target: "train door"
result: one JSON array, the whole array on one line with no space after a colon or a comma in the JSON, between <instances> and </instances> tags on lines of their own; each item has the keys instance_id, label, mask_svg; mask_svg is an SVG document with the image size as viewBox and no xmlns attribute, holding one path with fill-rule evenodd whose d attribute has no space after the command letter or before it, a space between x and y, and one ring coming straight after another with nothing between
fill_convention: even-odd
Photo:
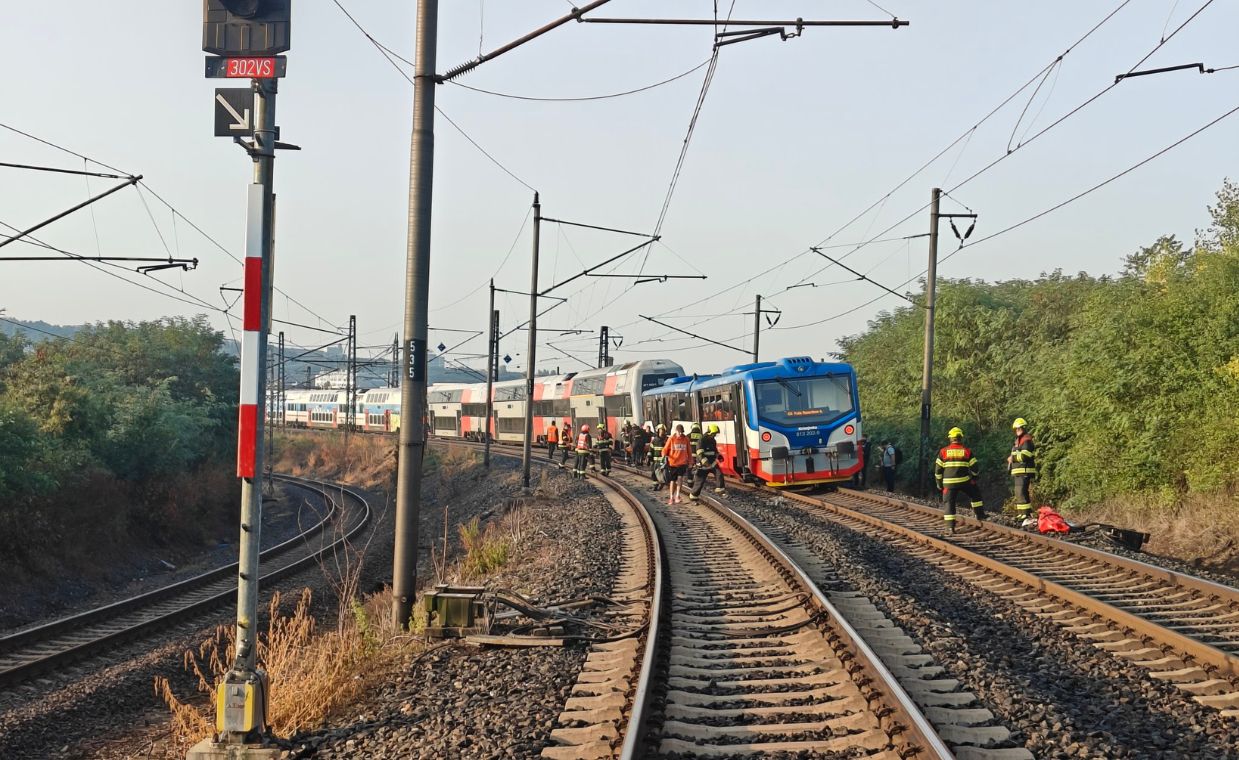
<instances>
[{"instance_id":1,"label":"train door","mask_svg":"<svg viewBox=\"0 0 1239 760\"><path fill-rule=\"evenodd\" d=\"M734 433L736 445L735 467L736 473L743 474L749 472L749 452L747 439L746 408L744 401L745 390L743 385L733 386L732 396Z\"/></svg>"}]
</instances>

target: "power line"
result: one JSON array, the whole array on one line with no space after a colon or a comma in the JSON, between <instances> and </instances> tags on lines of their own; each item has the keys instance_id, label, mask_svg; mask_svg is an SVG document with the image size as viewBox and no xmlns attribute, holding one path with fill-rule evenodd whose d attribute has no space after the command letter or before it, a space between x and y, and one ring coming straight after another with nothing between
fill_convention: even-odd
<instances>
[{"instance_id":1,"label":"power line","mask_svg":"<svg viewBox=\"0 0 1239 760\"><path fill-rule=\"evenodd\" d=\"M348 19L366 38L393 68L403 78L413 87L413 80L400 66L395 60L399 60L411 66L411 62L389 50L367 31L345 8L339 0L333 0L334 4L343 12ZM497 167L514 180L532 192L536 192L535 188L521 178L486 150L442 109L437 104L433 107L447 122L471 144Z\"/></svg>"},{"instance_id":2,"label":"power line","mask_svg":"<svg viewBox=\"0 0 1239 760\"><path fill-rule=\"evenodd\" d=\"M543 102L582 102L612 99L645 92L679 80L699 70L710 63L711 59L706 60L679 74L652 84L624 91L594 96L560 97L544 97L528 96L499 92L463 84L454 80L449 80L450 84L472 91L493 96L524 101Z\"/></svg>"},{"instance_id":3,"label":"power line","mask_svg":"<svg viewBox=\"0 0 1239 760\"><path fill-rule=\"evenodd\" d=\"M1124 0L1120 3L1052 60L999 102L976 122L875 201L818 242L819 247L824 245L886 201L962 142L971 140L972 135L983 125L995 116L1024 91L1044 76L1071 52L1087 40L1129 4L1132 0ZM664 316L721 295L748 284L759 278L776 272L798 259L810 254L811 250L807 248L779 264L772 270L763 271L734 285L698 300L663 312L658 316ZM879 236L885 234L924 209L923 207L883 231ZM820 269L805 280L810 279L820 273ZM869 242L856 245L858 250Z\"/></svg>"}]
</instances>

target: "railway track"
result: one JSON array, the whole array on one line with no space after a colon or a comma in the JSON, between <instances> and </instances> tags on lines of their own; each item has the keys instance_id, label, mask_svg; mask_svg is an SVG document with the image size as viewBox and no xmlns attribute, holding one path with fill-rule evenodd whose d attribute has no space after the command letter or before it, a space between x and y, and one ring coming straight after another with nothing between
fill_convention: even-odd
<instances>
[{"instance_id":1,"label":"railway track","mask_svg":"<svg viewBox=\"0 0 1239 760\"><path fill-rule=\"evenodd\" d=\"M235 563L137 596L15 633L0 639L0 686L8 687L25 680L96 656L122 642L132 640L235 601L237 567ZM280 481L321 494L328 508L325 515L313 526L280 544L262 552L263 583L267 584L291 575L317 562L318 558L356 536L370 521L370 508L365 499L353 491L302 478L275 476ZM361 509L347 509L335 498L334 493L355 503ZM326 531L338 523L339 527L333 535Z\"/></svg>"},{"instance_id":2,"label":"railway track","mask_svg":"<svg viewBox=\"0 0 1239 760\"><path fill-rule=\"evenodd\" d=\"M1239 590L1113 554L960 515L958 534L948 535L939 510L916 503L848 489L816 495L769 491L731 482L728 487L747 488L827 518L859 532L877 536L988 591L1006 597L1028 611L1052 620L1088 643L1148 670L1152 678L1172 683L1198 703L1221 710L1226 716L1239 718Z\"/></svg>"},{"instance_id":3,"label":"railway track","mask_svg":"<svg viewBox=\"0 0 1239 760\"><path fill-rule=\"evenodd\" d=\"M609 642L591 653L552 738L559 743L543 752L547 758L633 758L653 754L683 757L740 757L785 752L807 757L826 756L947 758L954 757L923 713L860 633L788 556L742 517L715 501L666 507L624 478L592 477L615 504L618 499L643 524L643 549L626 540L626 556L644 555L656 570L648 582L654 590L644 639L639 643ZM621 573L620 585L633 582L631 574Z\"/></svg>"}]
</instances>

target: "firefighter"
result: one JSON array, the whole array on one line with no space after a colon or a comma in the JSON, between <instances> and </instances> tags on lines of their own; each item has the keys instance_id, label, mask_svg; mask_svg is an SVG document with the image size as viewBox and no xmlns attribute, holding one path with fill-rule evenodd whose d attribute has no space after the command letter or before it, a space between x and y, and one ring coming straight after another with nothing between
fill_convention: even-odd
<instances>
[{"instance_id":1,"label":"firefighter","mask_svg":"<svg viewBox=\"0 0 1239 760\"><path fill-rule=\"evenodd\" d=\"M553 461L559 442L559 431L556 422L552 421L547 430L546 437L548 456L548 461Z\"/></svg>"},{"instance_id":2,"label":"firefighter","mask_svg":"<svg viewBox=\"0 0 1239 760\"><path fill-rule=\"evenodd\" d=\"M1016 418L1012 426L1016 438L1007 461L1008 469L1013 479L1015 506L1018 518L1021 522L1030 517L1031 503L1029 488L1035 474L1035 447L1032 437L1027 431L1027 421L1022 418Z\"/></svg>"},{"instance_id":3,"label":"firefighter","mask_svg":"<svg viewBox=\"0 0 1239 760\"><path fill-rule=\"evenodd\" d=\"M573 445L573 430L571 422L564 422L561 436L563 443L561 450L561 457L560 468L566 467L566 462Z\"/></svg>"},{"instance_id":4,"label":"firefighter","mask_svg":"<svg viewBox=\"0 0 1239 760\"><path fill-rule=\"evenodd\" d=\"M710 423L701 439L697 453L696 471L693 486L689 497L692 502L697 500L711 474L715 474L716 482L715 493L724 493L724 477L718 462L718 451L716 437L720 430L718 426Z\"/></svg>"},{"instance_id":5,"label":"firefighter","mask_svg":"<svg viewBox=\"0 0 1239 760\"><path fill-rule=\"evenodd\" d=\"M690 450L694 459L699 449L702 436L702 429L699 423L694 422L691 427L688 437L690 442ZM689 466L686 476L686 486L691 489L694 482L695 473L694 468Z\"/></svg>"},{"instance_id":6,"label":"firefighter","mask_svg":"<svg viewBox=\"0 0 1239 760\"><path fill-rule=\"evenodd\" d=\"M676 424L674 433L667 441L665 448L667 479L669 487L669 494L668 505L681 503L681 480L689 468L692 461L692 453L690 438L684 434L683 424Z\"/></svg>"},{"instance_id":7,"label":"firefighter","mask_svg":"<svg viewBox=\"0 0 1239 760\"><path fill-rule=\"evenodd\" d=\"M644 465L646 449L648 443L649 435L648 426L645 428L633 425L632 436L632 463L636 466Z\"/></svg>"},{"instance_id":8,"label":"firefighter","mask_svg":"<svg viewBox=\"0 0 1239 760\"><path fill-rule=\"evenodd\" d=\"M583 424L580 428L580 432L577 437L575 447L575 452L576 456L574 474L574 478L584 478L586 475L586 470L589 460L593 443L593 439L589 432L590 429L588 424Z\"/></svg>"},{"instance_id":9,"label":"firefighter","mask_svg":"<svg viewBox=\"0 0 1239 760\"><path fill-rule=\"evenodd\" d=\"M615 442L607 428L604 425L599 432L598 438L594 441L594 448L597 453L598 461L598 466L602 475L606 476L610 475Z\"/></svg>"},{"instance_id":10,"label":"firefighter","mask_svg":"<svg viewBox=\"0 0 1239 760\"><path fill-rule=\"evenodd\" d=\"M952 533L956 532L956 500L959 494L968 495L974 514L979 521L985 519L985 511L981 495L976 483L978 475L976 459L972 451L963 445L964 432L959 428L954 426L948 433L949 445L940 449L935 465L935 480L946 502L944 518Z\"/></svg>"},{"instance_id":11,"label":"firefighter","mask_svg":"<svg viewBox=\"0 0 1239 760\"><path fill-rule=\"evenodd\" d=\"M667 438L667 429L665 425L660 423L657 427L651 439L650 448L651 472L651 478L654 483L653 491L660 490L663 484L658 480L657 471L660 465L664 464L664 451Z\"/></svg>"}]
</instances>

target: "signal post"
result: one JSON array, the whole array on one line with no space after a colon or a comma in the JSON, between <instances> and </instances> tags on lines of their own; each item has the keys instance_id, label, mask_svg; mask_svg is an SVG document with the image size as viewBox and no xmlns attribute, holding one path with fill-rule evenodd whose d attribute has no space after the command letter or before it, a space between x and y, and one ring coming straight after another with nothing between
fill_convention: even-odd
<instances>
[{"instance_id":1,"label":"signal post","mask_svg":"<svg viewBox=\"0 0 1239 760\"><path fill-rule=\"evenodd\" d=\"M216 89L215 102L215 136L231 137L246 150L253 162L253 180L248 187L245 244L243 311L237 458L237 475L241 482L241 503L235 661L216 689L216 734L190 750L188 760L204 760L277 757L281 749L267 743L268 679L259 666L257 654L260 531L262 516L263 435L265 422L267 341L269 332L274 238L274 206L273 177L275 149L289 147L278 143L275 110L278 78L284 76L287 61L281 54L289 49L291 0L204 0L203 50L211 55L206 60L207 78L250 80L248 88Z\"/></svg>"}]
</instances>

